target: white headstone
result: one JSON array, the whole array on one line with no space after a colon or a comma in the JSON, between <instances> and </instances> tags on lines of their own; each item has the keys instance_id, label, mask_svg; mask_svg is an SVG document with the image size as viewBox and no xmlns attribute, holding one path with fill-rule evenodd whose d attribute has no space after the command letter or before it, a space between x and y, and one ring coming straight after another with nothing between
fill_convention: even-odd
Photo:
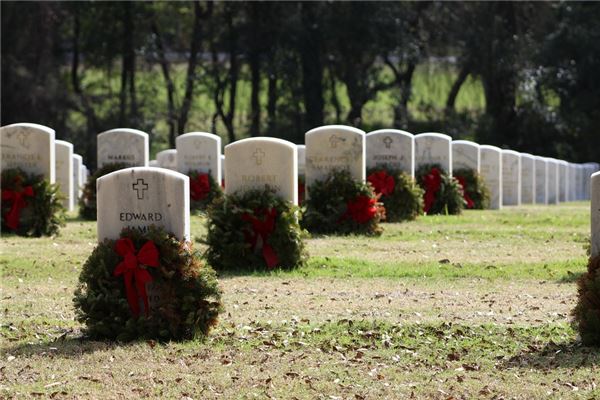
<instances>
[{"instance_id":1,"label":"white headstone","mask_svg":"<svg viewBox=\"0 0 600 400\"><path fill-rule=\"evenodd\" d=\"M18 123L9 125L0 128L0 170L20 168L28 174L41 175L51 183L55 183L55 130L42 125L27 123Z\"/></svg>"},{"instance_id":2,"label":"white headstone","mask_svg":"<svg viewBox=\"0 0 600 400\"><path fill-rule=\"evenodd\" d=\"M298 161L298 171L299 175L305 175L306 157L306 146L304 145L297 145Z\"/></svg>"},{"instance_id":3,"label":"white headstone","mask_svg":"<svg viewBox=\"0 0 600 400\"><path fill-rule=\"evenodd\" d=\"M453 170L462 169L470 169L479 172L480 170L480 145L471 141L461 140L451 141L452 155L452 160Z\"/></svg>"},{"instance_id":4,"label":"white headstone","mask_svg":"<svg viewBox=\"0 0 600 400\"><path fill-rule=\"evenodd\" d=\"M512 150L502 150L502 183L503 205L521 205L521 158L520 153Z\"/></svg>"},{"instance_id":5,"label":"white headstone","mask_svg":"<svg viewBox=\"0 0 600 400\"><path fill-rule=\"evenodd\" d=\"M225 146L225 155L227 162L227 166L225 178L225 194L232 194L238 191L243 192L254 189L264 189L266 185L275 190L276 194L297 205L298 201L297 181L298 177L297 166L297 148L295 144L281 139L262 137L260 138L249 138L237 141Z\"/></svg>"},{"instance_id":6,"label":"white headstone","mask_svg":"<svg viewBox=\"0 0 600 400\"><path fill-rule=\"evenodd\" d=\"M543 157L537 156L535 157L536 189L536 204L548 204L547 198L548 186L547 178L548 172L548 165L547 160Z\"/></svg>"},{"instance_id":7,"label":"white headstone","mask_svg":"<svg viewBox=\"0 0 600 400\"><path fill-rule=\"evenodd\" d=\"M503 171L502 166L502 150L498 147L487 145L480 145L480 173L490 193L490 209L498 209L502 208L502 200L503 196L502 191L502 175Z\"/></svg>"},{"instance_id":8,"label":"white headstone","mask_svg":"<svg viewBox=\"0 0 600 400\"><path fill-rule=\"evenodd\" d=\"M569 193L569 201L576 201L577 199L576 184L576 167L574 163L569 163L568 167L568 171Z\"/></svg>"},{"instance_id":9,"label":"white headstone","mask_svg":"<svg viewBox=\"0 0 600 400\"><path fill-rule=\"evenodd\" d=\"M426 164L439 164L448 174L452 174L452 157L451 144L452 140L450 136L438 133L424 133L415 135L415 170L418 170L419 167Z\"/></svg>"},{"instance_id":10,"label":"white headstone","mask_svg":"<svg viewBox=\"0 0 600 400\"><path fill-rule=\"evenodd\" d=\"M73 145L68 142L60 140L55 140L55 155L56 165L55 170L56 178L56 182L59 186L60 191L64 197L63 202L63 206L69 211L73 211L75 202L74 199L74 187L75 183L73 179L74 170L73 159Z\"/></svg>"},{"instance_id":11,"label":"white headstone","mask_svg":"<svg viewBox=\"0 0 600 400\"><path fill-rule=\"evenodd\" d=\"M84 180L81 174L81 167L83 164L83 160L81 155L77 154L73 154L73 196L76 203L81 196L85 182L88 181Z\"/></svg>"},{"instance_id":12,"label":"white headstone","mask_svg":"<svg viewBox=\"0 0 600 400\"><path fill-rule=\"evenodd\" d=\"M131 167L138 166L148 166L149 158L149 141L148 134L139 130L124 128L114 129L98 134L97 139L97 147L98 169L107 164L118 163L124 163Z\"/></svg>"},{"instance_id":13,"label":"white headstone","mask_svg":"<svg viewBox=\"0 0 600 400\"><path fill-rule=\"evenodd\" d=\"M305 134L306 156L305 178L308 196L309 187L315 182L325 179L332 170L348 170L355 181L364 182L366 178L365 149L365 132L356 128L339 125L330 125L312 129Z\"/></svg>"},{"instance_id":14,"label":"white headstone","mask_svg":"<svg viewBox=\"0 0 600 400\"><path fill-rule=\"evenodd\" d=\"M600 172L595 172L591 177L591 183L590 187L591 191L591 256L593 257L600 256Z\"/></svg>"},{"instance_id":15,"label":"white headstone","mask_svg":"<svg viewBox=\"0 0 600 400\"><path fill-rule=\"evenodd\" d=\"M548 167L547 172L547 183L548 187L547 192L547 204L559 204L559 166L557 160L550 158L546 158Z\"/></svg>"},{"instance_id":16,"label":"white headstone","mask_svg":"<svg viewBox=\"0 0 600 400\"><path fill-rule=\"evenodd\" d=\"M580 164L575 164L576 184L576 199L578 200L582 200L585 198L584 189L584 173L583 166Z\"/></svg>"},{"instance_id":17,"label":"white headstone","mask_svg":"<svg viewBox=\"0 0 600 400\"><path fill-rule=\"evenodd\" d=\"M217 182L221 182L223 176L220 163L221 149L221 138L217 135L204 132L191 132L176 137L176 146L178 154L177 161L178 164L177 169L180 173L188 174L192 171L206 173L210 173L213 179Z\"/></svg>"},{"instance_id":18,"label":"white headstone","mask_svg":"<svg viewBox=\"0 0 600 400\"><path fill-rule=\"evenodd\" d=\"M374 168L378 166L387 166L388 168L397 169L413 177L415 172L414 149L415 145L414 136L410 133L405 131L392 129L383 129L370 132L366 135L366 168Z\"/></svg>"},{"instance_id":19,"label":"white headstone","mask_svg":"<svg viewBox=\"0 0 600 400\"><path fill-rule=\"evenodd\" d=\"M564 202L569 201L568 194L568 163L563 160L558 160L559 170L559 201Z\"/></svg>"},{"instance_id":20,"label":"white headstone","mask_svg":"<svg viewBox=\"0 0 600 400\"><path fill-rule=\"evenodd\" d=\"M531 204L535 203L535 191L536 187L535 176L535 158L533 155L526 153L521 153L521 204Z\"/></svg>"},{"instance_id":21,"label":"white headstone","mask_svg":"<svg viewBox=\"0 0 600 400\"><path fill-rule=\"evenodd\" d=\"M155 159L151 160L149 160L149 165L147 166L154 167L159 167L158 161Z\"/></svg>"},{"instance_id":22,"label":"white headstone","mask_svg":"<svg viewBox=\"0 0 600 400\"><path fill-rule=\"evenodd\" d=\"M173 170L177 170L178 165L177 158L177 150L173 149L169 149L156 153L156 159L159 167Z\"/></svg>"},{"instance_id":23,"label":"white headstone","mask_svg":"<svg viewBox=\"0 0 600 400\"><path fill-rule=\"evenodd\" d=\"M115 171L97 179L97 221L98 238L100 242L106 239L118 239L122 228L129 227L145 232L149 226L154 225L160 227L173 234L180 240L190 240L189 191L189 178L185 175L167 169L150 167L137 167Z\"/></svg>"}]
</instances>

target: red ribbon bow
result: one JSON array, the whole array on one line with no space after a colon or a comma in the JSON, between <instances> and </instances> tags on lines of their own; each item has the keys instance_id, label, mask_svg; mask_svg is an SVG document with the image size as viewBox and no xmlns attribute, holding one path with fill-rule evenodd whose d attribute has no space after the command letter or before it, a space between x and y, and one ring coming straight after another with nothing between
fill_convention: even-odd
<instances>
[{"instance_id":1,"label":"red ribbon bow","mask_svg":"<svg viewBox=\"0 0 600 400\"><path fill-rule=\"evenodd\" d=\"M347 201L347 207L346 216L349 216L355 221L362 224L366 223L372 219L376 215L377 211L377 200L368 196L364 195L359 195L353 200Z\"/></svg>"},{"instance_id":2,"label":"red ribbon bow","mask_svg":"<svg viewBox=\"0 0 600 400\"><path fill-rule=\"evenodd\" d=\"M389 195L393 193L395 186L395 181L392 175L388 175L386 171L382 170L382 171L375 172L368 176L367 180L371 183L374 189L377 194L385 195Z\"/></svg>"},{"instance_id":3,"label":"red ribbon bow","mask_svg":"<svg viewBox=\"0 0 600 400\"><path fill-rule=\"evenodd\" d=\"M137 317L140 312L139 299L141 298L143 302L146 315L149 316L149 304L146 289L146 283L151 282L153 279L149 272L141 266L155 267L159 267L159 254L154 242L149 240L142 246L136 255L133 242L128 238L121 238L116 242L115 249L118 254L123 257L123 261L119 263L114 271L113 275L118 276L123 275L125 284L127 297L132 313Z\"/></svg>"},{"instance_id":4,"label":"red ribbon bow","mask_svg":"<svg viewBox=\"0 0 600 400\"><path fill-rule=\"evenodd\" d=\"M424 177L425 192L424 197L424 211L427 213L435 202L436 195L440 188L441 184L441 174L438 168L432 168L430 172Z\"/></svg>"},{"instance_id":5,"label":"red ribbon bow","mask_svg":"<svg viewBox=\"0 0 600 400\"><path fill-rule=\"evenodd\" d=\"M467 192L466 187L466 182L464 177L460 176L455 176L455 177L461 186L463 191L463 196L466 203L467 208L469 209L473 208L475 203L474 202L470 197Z\"/></svg>"},{"instance_id":6,"label":"red ribbon bow","mask_svg":"<svg viewBox=\"0 0 600 400\"><path fill-rule=\"evenodd\" d=\"M4 215L5 221L6 226L15 231L19 227L20 215L20 211L27 206L27 201L26 203L25 197L34 197L34 191L32 186L23 187L21 191L5 189L2 190L2 201L12 201L12 206L10 210Z\"/></svg>"},{"instance_id":7,"label":"red ribbon bow","mask_svg":"<svg viewBox=\"0 0 600 400\"><path fill-rule=\"evenodd\" d=\"M275 251L267 242L269 236L274 231L277 212L273 207L268 210L262 210L262 220L254 216L261 213L256 211L253 214L245 213L241 217L243 221L250 222L252 225L252 232L249 233L245 232L247 242L251 244L253 250L256 251L259 244L259 238L262 245L262 255L267 265L268 269L274 268L279 262L278 257Z\"/></svg>"},{"instance_id":8,"label":"red ribbon bow","mask_svg":"<svg viewBox=\"0 0 600 400\"><path fill-rule=\"evenodd\" d=\"M195 201L199 201L207 197L210 191L210 183L209 179L208 174L198 174L196 178L190 180L191 194L191 198Z\"/></svg>"}]
</instances>

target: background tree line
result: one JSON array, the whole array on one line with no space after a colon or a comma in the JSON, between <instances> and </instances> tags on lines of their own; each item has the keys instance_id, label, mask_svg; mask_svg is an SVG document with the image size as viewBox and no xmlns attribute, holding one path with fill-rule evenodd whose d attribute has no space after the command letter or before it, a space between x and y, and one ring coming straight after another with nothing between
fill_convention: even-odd
<instances>
[{"instance_id":1,"label":"background tree line","mask_svg":"<svg viewBox=\"0 0 600 400\"><path fill-rule=\"evenodd\" d=\"M221 134L226 143L243 137L264 135L281 137L301 144L306 130L325 123L345 123L367 130L388 126L414 132L437 131L479 142L578 162L600 160L600 26L600 3L467 2L463 3L407 2L2 2L1 124L28 121L55 127L58 137L72 141L91 167L95 164L96 133L115 127L132 127L151 133L155 149L173 147L176 135L195 129ZM448 83L442 90L433 90L444 80Z\"/></svg>"}]
</instances>

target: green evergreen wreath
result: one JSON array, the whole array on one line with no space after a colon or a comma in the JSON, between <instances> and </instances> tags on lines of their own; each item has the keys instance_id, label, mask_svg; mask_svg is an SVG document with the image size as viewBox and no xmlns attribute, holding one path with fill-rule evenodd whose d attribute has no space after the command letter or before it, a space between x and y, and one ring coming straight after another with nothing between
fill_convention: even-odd
<instances>
[{"instance_id":1,"label":"green evergreen wreath","mask_svg":"<svg viewBox=\"0 0 600 400\"><path fill-rule=\"evenodd\" d=\"M130 167L130 165L125 163L110 163L106 164L89 177L83 188L82 194L79 200L79 214L83 219L90 220L97 220L96 187L96 183L97 179L109 173Z\"/></svg>"},{"instance_id":2,"label":"green evergreen wreath","mask_svg":"<svg viewBox=\"0 0 600 400\"><path fill-rule=\"evenodd\" d=\"M215 181L210 172L206 173L195 171L189 171L188 174L190 181L190 210L206 210L208 206L217 198L221 198L223 194L220 184Z\"/></svg>"},{"instance_id":3,"label":"green evergreen wreath","mask_svg":"<svg viewBox=\"0 0 600 400\"><path fill-rule=\"evenodd\" d=\"M205 336L217 322L218 314L222 311L221 294L214 270L202 262L199 253L191 249L191 243L179 240L162 229L151 226L145 234L133 229L124 229L121 234L121 239L130 240L136 253L136 272L147 271L156 286L160 288L160 294L154 304L150 302L150 313L141 312L136 315L130 301L126 280L124 276L115 276L121 263L129 259L119 252L119 241L107 240L97 246L84 264L74 298L77 320L86 325L85 333L91 338L127 341L138 339L179 340L191 339ZM141 256L151 240L156 250L156 265L150 269L151 263L141 266Z\"/></svg>"},{"instance_id":4,"label":"green evergreen wreath","mask_svg":"<svg viewBox=\"0 0 600 400\"><path fill-rule=\"evenodd\" d=\"M490 193L482 178L475 170L467 168L462 168L460 169L453 170L453 175L462 187L467 210L468 209L485 209L489 208L490 198Z\"/></svg>"},{"instance_id":5,"label":"green evergreen wreath","mask_svg":"<svg viewBox=\"0 0 600 400\"><path fill-rule=\"evenodd\" d=\"M50 236L58 233L60 227L64 226L65 210L62 204L62 197L57 184L51 184L41 175L28 174L19 168L2 170L0 184L2 191L1 222L1 233L14 233L18 235L31 237Z\"/></svg>"},{"instance_id":6,"label":"green evergreen wreath","mask_svg":"<svg viewBox=\"0 0 600 400\"><path fill-rule=\"evenodd\" d=\"M424 191L417 185L415 180L409 175L398 169L394 169L383 166L378 166L367 170L367 181L373 186L375 193L381 195L380 200L383 204L385 208L385 218L387 222L397 222L413 220L419 215L423 214L423 199Z\"/></svg>"},{"instance_id":7,"label":"green evergreen wreath","mask_svg":"<svg viewBox=\"0 0 600 400\"><path fill-rule=\"evenodd\" d=\"M305 233L298 223L299 208L276 195L274 191L267 187L262 190L253 190L242 194L236 193L218 198L209 206L207 214L208 233L205 243L209 246L205 254L209 263L218 271L241 271L270 270L275 268L292 269L304 265L308 257L304 242Z\"/></svg>"},{"instance_id":8,"label":"green evergreen wreath","mask_svg":"<svg viewBox=\"0 0 600 400\"><path fill-rule=\"evenodd\" d=\"M582 342L586 345L600 347L600 255L593 258L590 256L587 268L587 272L578 279L578 301L572 313L574 319L573 323L578 330L580 334Z\"/></svg>"},{"instance_id":9,"label":"green evergreen wreath","mask_svg":"<svg viewBox=\"0 0 600 400\"><path fill-rule=\"evenodd\" d=\"M378 202L379 196L375 194L371 186L365 183L354 180L348 170L334 170L322 181L318 181L311 185L308 190L309 198L305 200L305 211L303 219L303 226L312 233L322 233L379 235L383 232L379 223L385 216L385 210L382 204Z\"/></svg>"},{"instance_id":10,"label":"green evergreen wreath","mask_svg":"<svg viewBox=\"0 0 600 400\"><path fill-rule=\"evenodd\" d=\"M445 214L456 215L461 213L465 205L462 189L458 181L451 176L438 164L425 164L418 168L416 175L417 182L425 192L424 197L424 212L429 215L436 214Z\"/></svg>"}]
</instances>

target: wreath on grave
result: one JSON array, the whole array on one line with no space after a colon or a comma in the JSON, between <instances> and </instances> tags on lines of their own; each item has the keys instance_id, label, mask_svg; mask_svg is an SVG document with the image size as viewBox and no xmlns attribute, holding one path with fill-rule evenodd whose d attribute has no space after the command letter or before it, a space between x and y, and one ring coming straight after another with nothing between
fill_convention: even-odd
<instances>
[{"instance_id":1,"label":"wreath on grave","mask_svg":"<svg viewBox=\"0 0 600 400\"><path fill-rule=\"evenodd\" d=\"M218 198L208 207L207 218L208 233L205 242L208 246L205 256L210 264L217 270L239 271L272 270L276 268L291 269L304 265L308 257L304 242L305 233L301 228L298 220L300 215L299 208L288 201L277 196L272 189L266 187L262 190L253 190L243 193L236 193Z\"/></svg>"},{"instance_id":2,"label":"wreath on grave","mask_svg":"<svg viewBox=\"0 0 600 400\"><path fill-rule=\"evenodd\" d=\"M311 232L321 233L381 235L382 231L379 222L385 218L385 209L371 186L359 181L355 181L347 170L334 170L322 181L317 181L309 187L309 197L305 202L306 209L303 219L303 226Z\"/></svg>"},{"instance_id":3,"label":"wreath on grave","mask_svg":"<svg viewBox=\"0 0 600 400\"><path fill-rule=\"evenodd\" d=\"M425 192L423 197L425 213L429 215L436 214L448 214L453 215L460 214L465 205L462 189L458 181L451 176L438 164L427 164L420 166L416 173L417 182Z\"/></svg>"},{"instance_id":4,"label":"wreath on grave","mask_svg":"<svg viewBox=\"0 0 600 400\"><path fill-rule=\"evenodd\" d=\"M577 281L578 289L578 301L572 313L574 320L574 324L580 334L582 342L586 345L593 346L600 346L600 255L595 257L590 257L587 268L587 272L582 275Z\"/></svg>"},{"instance_id":5,"label":"wreath on grave","mask_svg":"<svg viewBox=\"0 0 600 400\"><path fill-rule=\"evenodd\" d=\"M118 240L106 240L98 245L84 264L74 298L77 320L86 325L85 333L91 338L127 341L138 339L183 340L206 336L217 321L218 314L222 311L221 294L214 270L202 261L198 252L193 250L190 242L181 241L161 228L151 226L145 234L133 229L124 228ZM146 286L150 281L158 291L158 297L150 292L151 300Z\"/></svg>"},{"instance_id":6,"label":"wreath on grave","mask_svg":"<svg viewBox=\"0 0 600 400\"><path fill-rule=\"evenodd\" d=\"M367 180L372 186L376 194L380 196L380 200L385 208L385 217L387 222L398 222L417 219L415 218L423 213L423 190L418 186L413 178L405 173L398 169L393 169L383 166L378 167L367 170Z\"/></svg>"},{"instance_id":7,"label":"wreath on grave","mask_svg":"<svg viewBox=\"0 0 600 400\"><path fill-rule=\"evenodd\" d=\"M466 209L489 209L490 195L489 191L480 175L475 170L467 168L462 168L453 171L453 176L459 183L463 191Z\"/></svg>"},{"instance_id":8,"label":"wreath on grave","mask_svg":"<svg viewBox=\"0 0 600 400\"><path fill-rule=\"evenodd\" d=\"M62 197L57 184L51 184L41 175L28 174L19 168L2 170L0 180L2 204L1 209L1 233L13 232L18 235L31 237L50 236L58 233L60 227L64 226L65 210L62 204Z\"/></svg>"},{"instance_id":9,"label":"wreath on grave","mask_svg":"<svg viewBox=\"0 0 600 400\"><path fill-rule=\"evenodd\" d=\"M220 185L215 180L210 173L205 173L197 171L189 171L188 174L190 181L190 208L193 210L205 210L215 199L223 196L223 192Z\"/></svg>"},{"instance_id":10,"label":"wreath on grave","mask_svg":"<svg viewBox=\"0 0 600 400\"><path fill-rule=\"evenodd\" d=\"M115 171L130 167L130 165L125 163L110 163L106 164L89 177L83 188L82 194L79 200L79 214L83 219L90 220L97 220L96 190L96 182L98 178Z\"/></svg>"}]
</instances>

